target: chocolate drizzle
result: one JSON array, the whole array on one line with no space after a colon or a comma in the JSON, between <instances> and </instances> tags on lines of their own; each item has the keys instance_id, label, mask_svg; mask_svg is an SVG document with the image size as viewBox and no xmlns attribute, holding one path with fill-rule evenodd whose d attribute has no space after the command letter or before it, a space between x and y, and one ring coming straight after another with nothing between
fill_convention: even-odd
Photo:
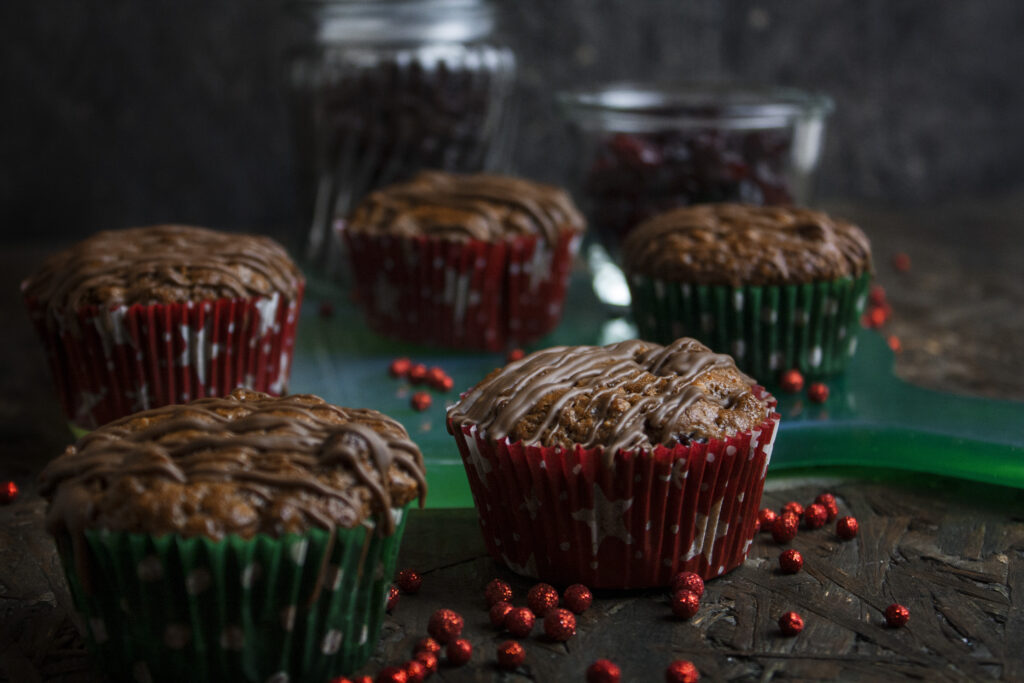
<instances>
[{"instance_id":1,"label":"chocolate drizzle","mask_svg":"<svg viewBox=\"0 0 1024 683\"><path fill-rule=\"evenodd\" d=\"M627 237L622 246L624 269L630 274L639 274L677 281L714 285L778 285L858 276L871 268L870 244L863 232L855 225L831 218L824 213L796 207L711 204L680 208L656 216L637 226Z\"/></svg>"},{"instance_id":2,"label":"chocolate drizzle","mask_svg":"<svg viewBox=\"0 0 1024 683\"><path fill-rule=\"evenodd\" d=\"M409 182L393 185L371 194L355 209L346 229L357 232L391 234L405 237L424 235L445 240L464 241L471 239L494 242L515 235L538 235L552 246L564 230L583 231L584 220L567 194L559 188L516 178L484 174L462 175L430 171L420 173Z\"/></svg>"},{"instance_id":3,"label":"chocolate drizzle","mask_svg":"<svg viewBox=\"0 0 1024 683\"><path fill-rule=\"evenodd\" d=\"M528 445L602 447L610 458L620 449L653 449L657 444L670 445L696 438L719 437L760 423L768 413L767 406L751 393L751 381L739 372L730 356L714 353L694 339L682 338L666 346L635 340L604 346L553 347L534 353L497 371L468 392L447 414L453 429L473 424L489 438L521 440Z\"/></svg>"}]
</instances>

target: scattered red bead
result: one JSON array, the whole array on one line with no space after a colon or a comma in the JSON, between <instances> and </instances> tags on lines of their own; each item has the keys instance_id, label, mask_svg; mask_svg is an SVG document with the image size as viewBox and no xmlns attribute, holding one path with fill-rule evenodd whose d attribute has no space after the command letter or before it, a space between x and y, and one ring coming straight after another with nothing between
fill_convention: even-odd
<instances>
[{"instance_id":1,"label":"scattered red bead","mask_svg":"<svg viewBox=\"0 0 1024 683\"><path fill-rule=\"evenodd\" d=\"M823 493L818 495L815 500L815 503L823 505L826 509L828 514L828 521L832 521L838 514L838 504L833 494L829 493Z\"/></svg>"},{"instance_id":2,"label":"scattered red bead","mask_svg":"<svg viewBox=\"0 0 1024 683\"><path fill-rule=\"evenodd\" d=\"M439 663L437 654L432 652L425 651L421 651L414 654L414 659L422 664L426 670L428 677L437 671Z\"/></svg>"},{"instance_id":3,"label":"scattered red bead","mask_svg":"<svg viewBox=\"0 0 1024 683\"><path fill-rule=\"evenodd\" d=\"M362 675L364 676L359 676L352 680L352 683L374 683L374 679L368 675Z\"/></svg>"},{"instance_id":4,"label":"scattered red bead","mask_svg":"<svg viewBox=\"0 0 1024 683\"><path fill-rule=\"evenodd\" d=\"M797 393L801 391L804 385L804 378L801 372L796 369L791 369L782 373L780 380L780 385L783 391L787 393Z\"/></svg>"},{"instance_id":5,"label":"scattered red bead","mask_svg":"<svg viewBox=\"0 0 1024 683\"><path fill-rule=\"evenodd\" d=\"M434 388L440 391L445 392L451 391L454 386L454 381L450 376L446 376L433 386Z\"/></svg>"},{"instance_id":6,"label":"scattered red bead","mask_svg":"<svg viewBox=\"0 0 1024 683\"><path fill-rule=\"evenodd\" d=\"M845 516L838 519L836 527L836 533L841 539L848 540L852 539L858 535L859 527L857 520L851 516Z\"/></svg>"},{"instance_id":7,"label":"scattered red bead","mask_svg":"<svg viewBox=\"0 0 1024 683\"><path fill-rule=\"evenodd\" d=\"M391 585L389 588L388 597L386 605L386 610L389 614L393 611L399 602L400 592L397 586Z\"/></svg>"},{"instance_id":8,"label":"scattered red bead","mask_svg":"<svg viewBox=\"0 0 1024 683\"><path fill-rule=\"evenodd\" d=\"M764 508L759 511L758 515L758 519L761 525L761 530L769 533L778 517L777 513L773 510L769 508Z\"/></svg>"},{"instance_id":9,"label":"scattered red bead","mask_svg":"<svg viewBox=\"0 0 1024 683\"><path fill-rule=\"evenodd\" d=\"M421 412L427 410L430 406L432 402L432 398L430 394L426 392L416 392L411 396L410 403L414 410Z\"/></svg>"},{"instance_id":10,"label":"scattered red bead","mask_svg":"<svg viewBox=\"0 0 1024 683\"><path fill-rule=\"evenodd\" d=\"M424 364L421 363L417 363L410 366L406 374L407 378L414 384L420 384L425 382L427 378L428 370Z\"/></svg>"},{"instance_id":11,"label":"scattered red bead","mask_svg":"<svg viewBox=\"0 0 1024 683\"><path fill-rule=\"evenodd\" d=\"M802 555L796 549L788 549L779 556L779 565L782 572L788 574L793 574L797 573L802 569L803 563Z\"/></svg>"},{"instance_id":12,"label":"scattered red bead","mask_svg":"<svg viewBox=\"0 0 1024 683\"><path fill-rule=\"evenodd\" d=\"M887 343L891 350L895 353L901 353L903 349L901 342L898 336L894 335L889 335L887 338Z\"/></svg>"},{"instance_id":13,"label":"scattered red bead","mask_svg":"<svg viewBox=\"0 0 1024 683\"><path fill-rule=\"evenodd\" d=\"M432 387L436 389L440 388L441 383L448 377L444 370L440 367L434 366L427 371L426 382Z\"/></svg>"},{"instance_id":14,"label":"scattered red bead","mask_svg":"<svg viewBox=\"0 0 1024 683\"><path fill-rule=\"evenodd\" d=\"M533 628L536 619L534 614L529 608L523 607L513 607L507 614L505 618L504 625L505 629L513 636L519 638L523 638L529 635Z\"/></svg>"},{"instance_id":15,"label":"scattered red bead","mask_svg":"<svg viewBox=\"0 0 1024 683\"><path fill-rule=\"evenodd\" d=\"M509 363L514 362L520 360L525 357L525 351L520 348L516 348L509 351L506 355L506 362Z\"/></svg>"},{"instance_id":16,"label":"scattered red bead","mask_svg":"<svg viewBox=\"0 0 1024 683\"><path fill-rule=\"evenodd\" d=\"M803 630L804 626L804 620L798 613L791 611L781 616L778 622L779 628L783 635L788 637L795 636Z\"/></svg>"},{"instance_id":17,"label":"scattered red bead","mask_svg":"<svg viewBox=\"0 0 1024 683\"><path fill-rule=\"evenodd\" d=\"M394 666L388 666L381 670L376 676L374 680L375 683L408 683L408 677L404 669Z\"/></svg>"},{"instance_id":18,"label":"scattered red bead","mask_svg":"<svg viewBox=\"0 0 1024 683\"><path fill-rule=\"evenodd\" d=\"M333 304L329 301L321 301L318 311L320 318L329 318L333 316L334 308Z\"/></svg>"},{"instance_id":19,"label":"scattered red bead","mask_svg":"<svg viewBox=\"0 0 1024 683\"><path fill-rule=\"evenodd\" d=\"M682 589L674 592L671 598L670 603L671 608L674 615L682 619L689 619L696 615L700 606L700 597L695 592L686 589Z\"/></svg>"},{"instance_id":20,"label":"scattered red bead","mask_svg":"<svg viewBox=\"0 0 1024 683\"><path fill-rule=\"evenodd\" d=\"M484 595L488 606L492 606L500 602L510 602L513 598L513 591L509 583L499 579L492 579L485 588Z\"/></svg>"},{"instance_id":21,"label":"scattered red bead","mask_svg":"<svg viewBox=\"0 0 1024 683\"><path fill-rule=\"evenodd\" d=\"M886 608L885 613L885 618L888 626L894 628L904 626L909 620L910 616L908 608L897 603L893 603Z\"/></svg>"},{"instance_id":22,"label":"scattered red bead","mask_svg":"<svg viewBox=\"0 0 1024 683\"><path fill-rule=\"evenodd\" d=\"M564 592L562 598L563 604L570 610L576 614L581 614L591 607L593 596L590 590L584 584L574 584L567 587Z\"/></svg>"},{"instance_id":23,"label":"scattered red bead","mask_svg":"<svg viewBox=\"0 0 1024 683\"><path fill-rule=\"evenodd\" d=\"M527 596L527 604L537 617L542 617L557 606L559 602L559 596L557 590L552 586L546 583L538 583L529 589Z\"/></svg>"},{"instance_id":24,"label":"scattered red bead","mask_svg":"<svg viewBox=\"0 0 1024 683\"><path fill-rule=\"evenodd\" d=\"M430 637L424 637L417 642L414 647L414 654L417 654L421 652L425 652L437 655L441 649L441 645L434 639Z\"/></svg>"},{"instance_id":25,"label":"scattered red bead","mask_svg":"<svg viewBox=\"0 0 1024 683\"><path fill-rule=\"evenodd\" d=\"M389 373L396 378L403 378L407 376L412 365L410 358L402 357L392 361L389 367Z\"/></svg>"},{"instance_id":26,"label":"scattered red bead","mask_svg":"<svg viewBox=\"0 0 1024 683\"><path fill-rule=\"evenodd\" d=\"M19 495L19 489L14 481L6 481L0 488L0 504L8 504L13 502Z\"/></svg>"},{"instance_id":27,"label":"scattered red bead","mask_svg":"<svg viewBox=\"0 0 1024 683\"><path fill-rule=\"evenodd\" d=\"M877 285L872 286L869 293L869 301L872 305L877 306L884 305L887 301L886 293L884 289L881 285L875 284Z\"/></svg>"},{"instance_id":28,"label":"scattered red bead","mask_svg":"<svg viewBox=\"0 0 1024 683\"><path fill-rule=\"evenodd\" d=\"M816 403L824 403L827 399L829 395L829 390L828 386L820 382L816 382L809 385L807 393L810 400Z\"/></svg>"},{"instance_id":29,"label":"scattered red bead","mask_svg":"<svg viewBox=\"0 0 1024 683\"><path fill-rule=\"evenodd\" d=\"M462 632L464 625L464 620L459 614L449 609L439 609L432 614L428 623L428 634L443 645L457 638Z\"/></svg>"},{"instance_id":30,"label":"scattered red bead","mask_svg":"<svg viewBox=\"0 0 1024 683\"><path fill-rule=\"evenodd\" d=\"M794 514L799 517L804 514L804 508L799 502L791 501L784 504L781 510L781 513L790 513Z\"/></svg>"},{"instance_id":31,"label":"scattered red bead","mask_svg":"<svg viewBox=\"0 0 1024 683\"><path fill-rule=\"evenodd\" d=\"M330 679L329 683L352 683L351 679L344 676L338 676Z\"/></svg>"},{"instance_id":32,"label":"scattered red bead","mask_svg":"<svg viewBox=\"0 0 1024 683\"><path fill-rule=\"evenodd\" d=\"M550 639L560 642L568 641L576 632L576 620L574 615L569 610L560 608L553 608L548 611L544 617L543 624L545 633Z\"/></svg>"},{"instance_id":33,"label":"scattered red bead","mask_svg":"<svg viewBox=\"0 0 1024 683\"><path fill-rule=\"evenodd\" d=\"M405 664L404 667L407 677L408 683L423 683L429 674L422 662L413 659Z\"/></svg>"},{"instance_id":34,"label":"scattered red bead","mask_svg":"<svg viewBox=\"0 0 1024 683\"><path fill-rule=\"evenodd\" d=\"M489 619L492 625L498 628L504 627L506 619L510 611L514 609L510 603L505 601L500 601L491 606L489 610Z\"/></svg>"},{"instance_id":35,"label":"scattered red bead","mask_svg":"<svg viewBox=\"0 0 1024 683\"><path fill-rule=\"evenodd\" d=\"M699 671L692 662L685 660L676 660L671 663L666 670L665 675L665 679L666 683L697 683L700 678Z\"/></svg>"},{"instance_id":36,"label":"scattered red bead","mask_svg":"<svg viewBox=\"0 0 1024 683\"><path fill-rule=\"evenodd\" d=\"M699 575L694 572L685 571L677 573L673 576L670 582L670 588L673 593L683 589L691 591L700 597L704 594L705 586L703 579Z\"/></svg>"},{"instance_id":37,"label":"scattered red bead","mask_svg":"<svg viewBox=\"0 0 1024 683\"><path fill-rule=\"evenodd\" d=\"M818 529L823 527L828 522L829 514L825 506L819 503L813 503L806 508L804 512L804 524L809 529Z\"/></svg>"},{"instance_id":38,"label":"scattered red bead","mask_svg":"<svg viewBox=\"0 0 1024 683\"><path fill-rule=\"evenodd\" d=\"M862 322L863 326L873 329L879 329L887 322L889 315L887 308L880 306L870 308L868 312L863 316Z\"/></svg>"},{"instance_id":39,"label":"scattered red bead","mask_svg":"<svg viewBox=\"0 0 1024 683\"><path fill-rule=\"evenodd\" d=\"M798 532L799 522L799 517L792 513L784 513L780 515L772 526L771 531L774 542L782 544L787 543L793 540L796 536Z\"/></svg>"},{"instance_id":40,"label":"scattered red bead","mask_svg":"<svg viewBox=\"0 0 1024 683\"><path fill-rule=\"evenodd\" d=\"M755 518L754 529L754 533L756 534L760 532L762 528L761 522L759 518L757 518L756 520Z\"/></svg>"},{"instance_id":41,"label":"scattered red bead","mask_svg":"<svg viewBox=\"0 0 1024 683\"><path fill-rule=\"evenodd\" d=\"M590 665L586 672L586 679L587 683L620 683L621 677L621 670L616 664L607 659L599 659Z\"/></svg>"},{"instance_id":42,"label":"scattered red bead","mask_svg":"<svg viewBox=\"0 0 1024 683\"><path fill-rule=\"evenodd\" d=\"M513 640L505 640L497 646L496 655L497 662L499 667L506 670L514 670L523 664L525 657L525 649L521 644Z\"/></svg>"},{"instance_id":43,"label":"scattered red bead","mask_svg":"<svg viewBox=\"0 0 1024 683\"><path fill-rule=\"evenodd\" d=\"M892 260L892 264L895 270L899 272L906 272L910 270L911 266L910 257L905 253L900 252L894 255Z\"/></svg>"},{"instance_id":44,"label":"scattered red bead","mask_svg":"<svg viewBox=\"0 0 1024 683\"><path fill-rule=\"evenodd\" d=\"M411 569L403 569L398 573L396 582L401 591L408 594L415 594L419 591L422 584L422 576L417 572Z\"/></svg>"},{"instance_id":45,"label":"scattered red bead","mask_svg":"<svg viewBox=\"0 0 1024 683\"><path fill-rule=\"evenodd\" d=\"M448 643L446 650L447 660L452 666L460 666L465 664L471 660L473 649L471 643L465 639L455 639Z\"/></svg>"}]
</instances>

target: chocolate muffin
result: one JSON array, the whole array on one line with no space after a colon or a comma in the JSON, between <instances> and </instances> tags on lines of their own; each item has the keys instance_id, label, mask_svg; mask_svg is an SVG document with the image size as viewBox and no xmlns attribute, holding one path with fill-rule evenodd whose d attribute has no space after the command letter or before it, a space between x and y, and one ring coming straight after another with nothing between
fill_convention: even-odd
<instances>
[{"instance_id":1,"label":"chocolate muffin","mask_svg":"<svg viewBox=\"0 0 1024 683\"><path fill-rule=\"evenodd\" d=\"M46 350L65 412L75 426L88 429L138 410L225 394L238 385L280 394L287 382L296 322L304 287L302 275L281 246L267 237L223 233L196 227L163 225L99 233L48 258L21 286L32 317Z\"/></svg>"},{"instance_id":2,"label":"chocolate muffin","mask_svg":"<svg viewBox=\"0 0 1024 683\"><path fill-rule=\"evenodd\" d=\"M277 398L241 388L226 396L155 409L119 419L86 435L46 467L40 477L41 493L50 501L46 527L56 537L76 605L87 616L87 635L102 665L118 680L142 666L156 680L187 680L197 662L205 662L204 680L266 680L281 672L296 680L320 680L359 667L374 649L403 526L405 506L427 492L422 454L399 423L375 411L340 408L308 394Z\"/></svg>"},{"instance_id":3,"label":"chocolate muffin","mask_svg":"<svg viewBox=\"0 0 1024 683\"><path fill-rule=\"evenodd\" d=\"M441 346L495 350L531 341L550 331L559 321L572 258L578 248L585 222L566 192L558 188L513 177L490 175L461 175L433 171L420 173L409 182L393 185L368 195L347 220L342 232L351 252L357 298L373 329L383 334L415 342Z\"/></svg>"},{"instance_id":4,"label":"chocolate muffin","mask_svg":"<svg viewBox=\"0 0 1024 683\"><path fill-rule=\"evenodd\" d=\"M738 370L729 355L717 354L693 339L682 338L667 346L636 340L605 346L556 347L539 351L492 373L448 410L448 424L462 455L490 553L516 571L557 583L583 582L593 587L619 588L665 585L677 571L690 570L711 578L740 564L750 541L778 419L773 398Z\"/></svg>"},{"instance_id":5,"label":"chocolate muffin","mask_svg":"<svg viewBox=\"0 0 1024 683\"><path fill-rule=\"evenodd\" d=\"M796 368L813 377L841 372L855 349L859 317L863 310L871 271L870 243L859 227L817 211L796 207L768 207L733 204L715 204L678 208L650 219L633 230L623 243L622 258L633 296L633 311L642 337L666 342L683 334L693 335L716 350L733 354L740 367L763 381L773 381L780 371Z\"/></svg>"}]
</instances>

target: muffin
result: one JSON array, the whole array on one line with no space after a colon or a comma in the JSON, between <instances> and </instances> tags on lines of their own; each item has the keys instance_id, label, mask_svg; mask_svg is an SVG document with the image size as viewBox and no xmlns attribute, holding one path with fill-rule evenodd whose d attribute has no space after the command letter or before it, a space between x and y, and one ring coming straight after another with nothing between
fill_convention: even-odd
<instances>
[{"instance_id":1,"label":"muffin","mask_svg":"<svg viewBox=\"0 0 1024 683\"><path fill-rule=\"evenodd\" d=\"M631 288L633 312L641 337L664 343L685 334L697 338L719 352L731 353L739 367L764 382L773 381L781 371L796 368L812 378L840 373L856 350L856 338L871 276L871 254L868 239L857 226L805 208L713 204L681 208L656 216L638 226L623 242L622 263Z\"/></svg>"},{"instance_id":2,"label":"muffin","mask_svg":"<svg viewBox=\"0 0 1024 683\"><path fill-rule=\"evenodd\" d=\"M355 279L355 295L373 330L386 336L427 345L495 351L523 344L549 333L560 320L572 259L578 247L585 222L567 194L559 188L516 178L492 175L460 175L434 171L420 173L410 181L375 191L359 204L340 230L349 248Z\"/></svg>"},{"instance_id":3,"label":"muffin","mask_svg":"<svg viewBox=\"0 0 1024 683\"><path fill-rule=\"evenodd\" d=\"M375 648L409 502L425 495L424 464L419 450L399 423L375 411L339 408L311 395L277 397L238 388L225 397L154 409L114 421L84 436L45 468L40 477L41 494L49 500L46 528L55 537L73 597L96 661L114 680L191 681L318 681L359 667Z\"/></svg>"},{"instance_id":4,"label":"muffin","mask_svg":"<svg viewBox=\"0 0 1024 683\"><path fill-rule=\"evenodd\" d=\"M34 324L43 343L64 411L74 428L89 429L137 411L212 396L223 396L239 385L279 395L286 389L304 281L300 272L282 247L269 238L220 232L189 226L163 225L99 233L47 259L21 286Z\"/></svg>"},{"instance_id":5,"label":"muffin","mask_svg":"<svg viewBox=\"0 0 1024 683\"><path fill-rule=\"evenodd\" d=\"M708 578L730 571L744 560L753 535L764 479L779 421L773 398L737 369L730 356L714 353L694 339L682 338L667 346L635 340L604 346L555 347L539 351L492 373L448 410L448 425L463 459L489 554L516 572L558 584L582 583L597 588L631 588L667 585L674 574L687 569Z\"/></svg>"}]
</instances>

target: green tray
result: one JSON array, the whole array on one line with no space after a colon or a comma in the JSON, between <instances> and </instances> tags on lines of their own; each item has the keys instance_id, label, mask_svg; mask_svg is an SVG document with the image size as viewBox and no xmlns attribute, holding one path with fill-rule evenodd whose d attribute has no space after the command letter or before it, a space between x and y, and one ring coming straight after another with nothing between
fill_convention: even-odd
<instances>
[{"instance_id":1,"label":"green tray","mask_svg":"<svg viewBox=\"0 0 1024 683\"><path fill-rule=\"evenodd\" d=\"M857 466L912 470L1024 488L1024 403L970 398L925 390L901 381L893 375L893 354L879 334L865 330L860 332L859 349L843 377L829 381L830 396L826 404L810 404L804 395L788 396L775 391L783 419L769 471L825 466ZM470 507L472 501L460 457L444 423L446 407L489 372L505 363L503 354L447 351L387 340L370 331L342 288L315 281L309 283L297 340L290 391L317 394L338 405L375 408L401 421L421 448L428 464L429 507ZM635 337L635 327L624 318L609 317L591 292L588 279L576 271L569 293L564 321L551 335L526 350L561 344L603 344ZM435 402L422 414L411 409L409 398L414 391L427 390L389 377L388 364L399 355L443 369L454 379L455 390L446 394L431 391ZM331 302L334 311L328 318L320 314L321 302Z\"/></svg>"}]
</instances>

